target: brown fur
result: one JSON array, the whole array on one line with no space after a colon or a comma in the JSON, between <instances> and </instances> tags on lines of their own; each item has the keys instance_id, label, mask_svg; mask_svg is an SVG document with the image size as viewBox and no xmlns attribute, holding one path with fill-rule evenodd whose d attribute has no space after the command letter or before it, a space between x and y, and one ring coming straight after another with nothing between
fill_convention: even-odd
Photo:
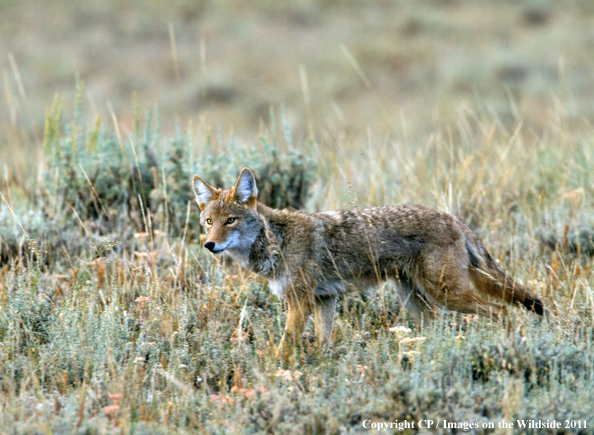
<instances>
[{"instance_id":1,"label":"brown fur","mask_svg":"<svg viewBox=\"0 0 594 435\"><path fill-rule=\"evenodd\" d=\"M421 319L429 319L436 306L468 314L476 314L495 319L506 317L506 309L503 305L487 300L483 296L521 305L539 314L543 314L543 305L534 294L515 282L501 270L472 231L454 216L417 205L389 206L361 210L328 212L309 214L294 210L276 210L256 201L257 189L252 172L245 168L231 190L217 190L198 177L194 176L194 187L201 210L201 222L208 234L205 245L217 253L225 250L240 262L242 266L268 279L272 292L288 303L287 323L281 347L285 352L302 333L310 313L314 315L316 336L321 344L330 341L336 298L353 284L359 286L376 285L387 279L394 282L404 303ZM230 217L236 220L230 224L226 223ZM213 219L210 226L207 219Z\"/></svg>"}]
</instances>

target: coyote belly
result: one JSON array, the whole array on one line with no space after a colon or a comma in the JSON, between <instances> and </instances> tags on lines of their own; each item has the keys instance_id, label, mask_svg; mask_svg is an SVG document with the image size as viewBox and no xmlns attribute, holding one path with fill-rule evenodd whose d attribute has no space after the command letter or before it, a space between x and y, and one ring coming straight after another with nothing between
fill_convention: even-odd
<instances>
[{"instance_id":1,"label":"coyote belly","mask_svg":"<svg viewBox=\"0 0 594 435\"><path fill-rule=\"evenodd\" d=\"M309 315L314 314L316 336L320 344L330 342L336 298L354 285L372 286L389 279L394 282L403 302L421 320L429 320L435 308L444 308L468 314L476 314L495 319L506 317L505 305L485 299L485 296L507 303L520 305L542 316L544 309L542 302L527 289L514 281L502 271L475 234L462 222L452 215L416 205L408 205L349 211L335 211L309 214L294 210L277 210L257 202L257 188L253 173L245 167L241 172L235 185L229 190L215 189L198 176L194 176L194 189L201 212L201 223L207 234L205 247L214 253L226 252L239 261L242 266L268 279L271 291L288 303L287 323L281 346L285 350L301 335Z\"/></svg>"}]
</instances>

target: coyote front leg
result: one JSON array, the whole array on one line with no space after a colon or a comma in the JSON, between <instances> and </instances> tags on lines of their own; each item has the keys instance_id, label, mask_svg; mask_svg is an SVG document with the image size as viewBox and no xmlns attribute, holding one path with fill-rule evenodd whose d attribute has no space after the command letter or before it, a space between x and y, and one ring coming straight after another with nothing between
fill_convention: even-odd
<instances>
[{"instance_id":1,"label":"coyote front leg","mask_svg":"<svg viewBox=\"0 0 594 435\"><path fill-rule=\"evenodd\" d=\"M314 308L314 319L316 339L320 350L325 346L331 343L331 337L333 328L333 324L336 300L336 296L318 296L315 301Z\"/></svg>"},{"instance_id":2,"label":"coyote front leg","mask_svg":"<svg viewBox=\"0 0 594 435\"><path fill-rule=\"evenodd\" d=\"M312 311L312 305L307 297L296 297L296 295L291 295L287 300L288 309L285 330L279 347L277 353L277 357L281 357L287 361L289 357L294 351L294 347L304 331L308 318Z\"/></svg>"}]
</instances>

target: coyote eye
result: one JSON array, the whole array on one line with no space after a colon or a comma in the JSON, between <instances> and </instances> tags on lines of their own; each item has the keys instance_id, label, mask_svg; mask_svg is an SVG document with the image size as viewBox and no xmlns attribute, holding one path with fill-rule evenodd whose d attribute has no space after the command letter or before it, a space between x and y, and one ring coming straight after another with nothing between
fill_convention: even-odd
<instances>
[{"instance_id":1,"label":"coyote eye","mask_svg":"<svg viewBox=\"0 0 594 435\"><path fill-rule=\"evenodd\" d=\"M236 218L230 217L229 219L228 217L227 224L233 224L231 223L235 222Z\"/></svg>"},{"instance_id":2,"label":"coyote eye","mask_svg":"<svg viewBox=\"0 0 594 435\"><path fill-rule=\"evenodd\" d=\"M208 225L212 225L213 224L213 220L210 218L208 218L207 217L206 222Z\"/></svg>"}]
</instances>

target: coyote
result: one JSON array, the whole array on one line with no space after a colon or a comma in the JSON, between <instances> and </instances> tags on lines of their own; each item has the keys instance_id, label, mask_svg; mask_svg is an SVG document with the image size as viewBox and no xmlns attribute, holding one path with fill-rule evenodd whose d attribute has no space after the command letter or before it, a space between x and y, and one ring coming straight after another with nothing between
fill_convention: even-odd
<instances>
[{"instance_id":1,"label":"coyote","mask_svg":"<svg viewBox=\"0 0 594 435\"><path fill-rule=\"evenodd\" d=\"M330 343L336 299L353 286L370 286L389 279L394 282L402 302L421 320L429 320L435 308L444 308L468 314L477 314L494 319L507 318L506 306L486 300L483 296L523 306L539 315L543 315L544 305L532 292L512 280L496 263L473 231L454 216L418 205L389 206L349 211L331 211L309 214L292 209L276 210L257 201L258 191L254 174L245 167L230 190L216 189L198 176L193 176L193 189L201 211L200 220L208 235L204 247L216 254L226 251L245 268L269 280L269 289L280 298L286 300L288 308L286 327L279 350L284 356L302 334L309 315L313 313L317 343L321 345Z\"/></svg>"}]
</instances>

